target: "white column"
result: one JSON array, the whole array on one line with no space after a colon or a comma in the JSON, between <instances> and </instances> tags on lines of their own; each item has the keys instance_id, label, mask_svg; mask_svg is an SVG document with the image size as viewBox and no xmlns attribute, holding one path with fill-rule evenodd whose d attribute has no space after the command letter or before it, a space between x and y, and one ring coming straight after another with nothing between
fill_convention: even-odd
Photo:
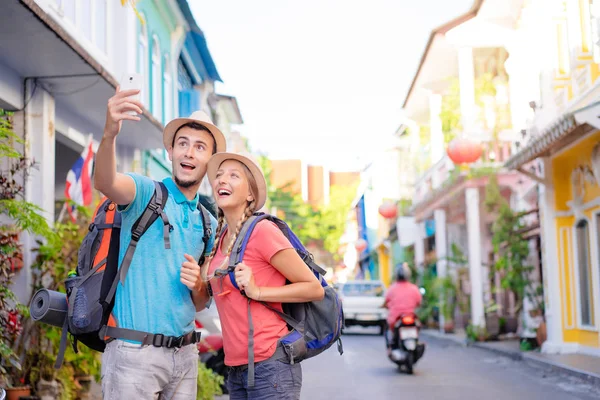
<instances>
[{"instance_id":1,"label":"white column","mask_svg":"<svg viewBox=\"0 0 600 400\"><path fill-rule=\"evenodd\" d=\"M540 195L541 201L539 201L541 233L541 243L544 273L543 277L545 309L545 313L547 326L547 339L542 348L542 352L558 352L563 342L562 322L560 286L560 280L561 278L559 269L556 249L558 248L554 217L555 212L554 201L555 196L553 184L548 180L546 185L540 185ZM547 178L552 176L552 163L550 158L544 158L544 176Z\"/></svg>"},{"instance_id":2,"label":"white column","mask_svg":"<svg viewBox=\"0 0 600 400\"><path fill-rule=\"evenodd\" d=\"M441 117L440 118L442 103L442 98L441 94L431 92L429 95L430 123L430 136L432 163L433 164L437 163L443 156L444 152L444 142Z\"/></svg>"},{"instance_id":3,"label":"white column","mask_svg":"<svg viewBox=\"0 0 600 400\"><path fill-rule=\"evenodd\" d=\"M424 232L424 226L425 222L418 222L417 225L417 233L415 236L415 242L414 246L415 252L415 266L418 270L422 270L425 258L424 237L423 230Z\"/></svg>"},{"instance_id":4,"label":"white column","mask_svg":"<svg viewBox=\"0 0 600 400\"><path fill-rule=\"evenodd\" d=\"M479 197L479 188L468 188L465 193L466 202L467 218L468 250L469 270L471 293L471 309L472 325L485 327L483 295L482 266L480 222Z\"/></svg>"},{"instance_id":5,"label":"white column","mask_svg":"<svg viewBox=\"0 0 600 400\"><path fill-rule=\"evenodd\" d=\"M55 108L54 98L47 92L38 86L32 97L32 88L31 81L28 81L27 89L27 98L31 98L24 113L25 119L23 126L23 112L15 113L15 132L26 140L25 157L36 162L36 166L30 170L30 174L24 184L25 200L38 206L43 210L42 215L52 227L54 223L55 213ZM31 249L35 247L37 237L22 232L21 239L23 246L24 266L17 275L14 281L14 291L20 301L27 301L30 296L32 280L30 266L35 256Z\"/></svg>"},{"instance_id":6,"label":"white column","mask_svg":"<svg viewBox=\"0 0 600 400\"><path fill-rule=\"evenodd\" d=\"M436 255L438 260L437 263L437 272L439 277L445 277L447 273L447 262L446 258L448 254L447 247L447 236L446 217L446 213L444 209L439 209L434 211L435 229L435 241Z\"/></svg>"},{"instance_id":7,"label":"white column","mask_svg":"<svg viewBox=\"0 0 600 400\"><path fill-rule=\"evenodd\" d=\"M435 230L435 241L437 274L441 279L447 275L447 260L446 258L448 254L447 247L447 237L446 216L446 212L442 209L434 210ZM445 319L443 313L440 313L440 332L444 332ZM443 297L440 301L444 302Z\"/></svg>"},{"instance_id":8,"label":"white column","mask_svg":"<svg viewBox=\"0 0 600 400\"><path fill-rule=\"evenodd\" d=\"M54 222L55 181L55 104L54 99L48 92L38 87L27 107L25 124L27 145L27 157L36 162L36 168L32 169L26 184L26 200L40 206L44 211L43 215L51 226Z\"/></svg>"},{"instance_id":9,"label":"white column","mask_svg":"<svg viewBox=\"0 0 600 400\"><path fill-rule=\"evenodd\" d=\"M473 133L475 113L475 84L473 54L472 48L468 47L461 47L458 52L459 74L460 96L461 122L462 122L463 130L468 134Z\"/></svg>"}]
</instances>

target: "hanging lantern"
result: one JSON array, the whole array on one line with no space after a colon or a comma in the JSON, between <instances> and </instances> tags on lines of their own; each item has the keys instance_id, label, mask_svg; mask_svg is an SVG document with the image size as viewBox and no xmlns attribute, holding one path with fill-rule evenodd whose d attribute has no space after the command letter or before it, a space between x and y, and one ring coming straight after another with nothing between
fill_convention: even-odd
<instances>
[{"instance_id":1,"label":"hanging lantern","mask_svg":"<svg viewBox=\"0 0 600 400\"><path fill-rule=\"evenodd\" d=\"M481 144L473 140L465 138L455 138L448 144L447 153L450 159L456 164L469 164L475 162L481 157L483 150Z\"/></svg>"},{"instance_id":2,"label":"hanging lantern","mask_svg":"<svg viewBox=\"0 0 600 400\"><path fill-rule=\"evenodd\" d=\"M395 203L391 202L386 202L382 204L381 204L378 210L380 215L387 219L391 219L396 218L397 214L397 207Z\"/></svg>"},{"instance_id":3,"label":"hanging lantern","mask_svg":"<svg viewBox=\"0 0 600 400\"><path fill-rule=\"evenodd\" d=\"M361 238L355 242L355 249L359 252L363 252L367 247L367 241Z\"/></svg>"}]
</instances>

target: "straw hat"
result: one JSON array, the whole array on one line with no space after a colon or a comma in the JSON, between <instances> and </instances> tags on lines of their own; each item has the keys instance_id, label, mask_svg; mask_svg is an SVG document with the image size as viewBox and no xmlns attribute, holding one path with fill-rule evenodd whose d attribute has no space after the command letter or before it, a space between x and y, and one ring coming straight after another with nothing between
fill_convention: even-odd
<instances>
[{"instance_id":1,"label":"straw hat","mask_svg":"<svg viewBox=\"0 0 600 400\"><path fill-rule=\"evenodd\" d=\"M208 114L203 111L196 111L187 118L176 118L169 122L166 126L163 133L163 142L165 149L169 149L172 145L175 134L180 127L188 123L195 122L207 128L214 138L216 146L216 152L224 152L226 149L226 141L223 134L212 122Z\"/></svg>"},{"instance_id":2,"label":"straw hat","mask_svg":"<svg viewBox=\"0 0 600 400\"><path fill-rule=\"evenodd\" d=\"M233 153L221 152L213 155L208 162L207 167L207 174L209 179L212 184L216 178L216 174L222 163L227 160L235 160L245 165L249 170L253 176L257 184L258 190L258 197L256 200L256 210L260 210L265 204L267 196L267 187L265 178L261 168L255 159L250 154L246 153L242 154L238 153Z\"/></svg>"}]
</instances>

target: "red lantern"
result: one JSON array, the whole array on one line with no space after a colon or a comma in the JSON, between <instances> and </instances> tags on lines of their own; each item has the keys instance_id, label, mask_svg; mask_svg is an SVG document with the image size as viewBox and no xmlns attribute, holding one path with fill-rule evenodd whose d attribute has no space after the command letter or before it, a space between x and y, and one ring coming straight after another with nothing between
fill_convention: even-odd
<instances>
[{"instance_id":1,"label":"red lantern","mask_svg":"<svg viewBox=\"0 0 600 400\"><path fill-rule=\"evenodd\" d=\"M391 219L396 218L397 214L397 205L392 202L386 202L379 206L379 214L385 218L387 219Z\"/></svg>"},{"instance_id":2,"label":"red lantern","mask_svg":"<svg viewBox=\"0 0 600 400\"><path fill-rule=\"evenodd\" d=\"M361 238L355 242L355 249L359 252L363 252L367 247L367 241Z\"/></svg>"},{"instance_id":3,"label":"red lantern","mask_svg":"<svg viewBox=\"0 0 600 400\"><path fill-rule=\"evenodd\" d=\"M475 162L481 157L483 150L481 144L473 140L465 138L455 138L448 144L447 153L450 159L456 164L467 164Z\"/></svg>"}]
</instances>

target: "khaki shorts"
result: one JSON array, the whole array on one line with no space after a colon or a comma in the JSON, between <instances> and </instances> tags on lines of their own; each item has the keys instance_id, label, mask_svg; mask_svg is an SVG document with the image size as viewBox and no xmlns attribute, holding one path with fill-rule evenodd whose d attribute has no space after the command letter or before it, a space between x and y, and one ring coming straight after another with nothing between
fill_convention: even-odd
<instances>
[{"instance_id":1,"label":"khaki shorts","mask_svg":"<svg viewBox=\"0 0 600 400\"><path fill-rule=\"evenodd\" d=\"M179 348L155 347L151 345L143 346L119 340L114 340L107 344L102 357L102 391L104 400L123 399L196 400L198 367L199 360L197 346L193 344Z\"/></svg>"}]
</instances>

